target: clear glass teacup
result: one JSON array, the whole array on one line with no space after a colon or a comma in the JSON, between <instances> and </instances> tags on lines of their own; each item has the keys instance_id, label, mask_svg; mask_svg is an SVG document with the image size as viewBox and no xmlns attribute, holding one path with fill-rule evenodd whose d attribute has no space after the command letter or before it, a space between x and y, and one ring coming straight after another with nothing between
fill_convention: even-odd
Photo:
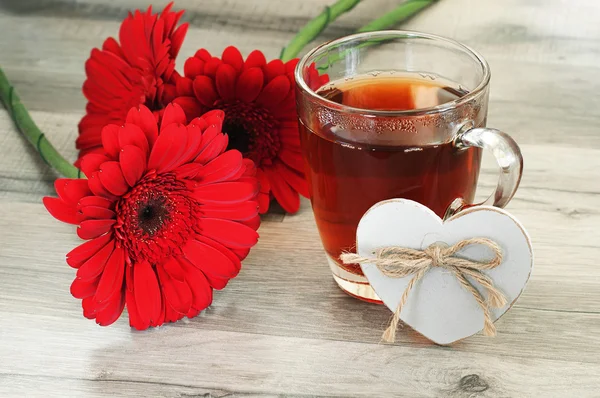
<instances>
[{"instance_id":1,"label":"clear glass teacup","mask_svg":"<svg viewBox=\"0 0 600 398\"><path fill-rule=\"evenodd\" d=\"M500 178L494 193L483 204L503 207L510 201L520 182L523 160L517 144L504 132L486 127L490 73L488 64L477 52L458 42L430 34L405 31L380 31L352 35L326 43L312 50L300 60L295 71L301 140L314 215L332 273L339 286L350 295L367 301L380 302L357 264L342 264L338 257L345 251L354 251L357 225L364 213L377 202L394 198L404 198L414 200L428 207L441 217L447 217L473 204L480 166L482 149L491 150L500 167Z\"/></svg>"}]
</instances>

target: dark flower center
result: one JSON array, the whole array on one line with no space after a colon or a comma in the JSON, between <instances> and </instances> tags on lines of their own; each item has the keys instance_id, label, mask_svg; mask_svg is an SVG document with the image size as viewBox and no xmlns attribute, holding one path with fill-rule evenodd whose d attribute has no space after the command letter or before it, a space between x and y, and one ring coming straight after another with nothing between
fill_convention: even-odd
<instances>
[{"instance_id":1,"label":"dark flower center","mask_svg":"<svg viewBox=\"0 0 600 398\"><path fill-rule=\"evenodd\" d=\"M225 112L225 120L223 128L223 132L228 134L229 138L229 144L227 149L237 149L245 156L251 159L258 165L269 163L277 156L280 148L280 140L278 128L278 122L271 112L252 103L248 103L237 100L232 102L224 101L220 101L214 108L221 109Z\"/></svg>"},{"instance_id":2,"label":"dark flower center","mask_svg":"<svg viewBox=\"0 0 600 398\"><path fill-rule=\"evenodd\" d=\"M117 215L117 222L115 226L115 234L118 242L126 248L133 262L145 260L153 264L159 264L166 258L179 250L196 231L200 214L200 205L193 197L183 181L177 180L175 176L171 174L156 175L150 174L145 177L134 187L120 199L115 208Z\"/></svg>"},{"instance_id":3,"label":"dark flower center","mask_svg":"<svg viewBox=\"0 0 600 398\"><path fill-rule=\"evenodd\" d=\"M166 199L165 197L159 197L155 198L151 198L145 203L141 203L138 213L138 221L140 229L149 235L152 236L161 228L164 222L169 220L168 211L165 205Z\"/></svg>"},{"instance_id":4,"label":"dark flower center","mask_svg":"<svg viewBox=\"0 0 600 398\"><path fill-rule=\"evenodd\" d=\"M227 133L229 137L228 149L236 149L243 154L247 154L250 148L251 138L250 134L246 130L243 124L239 120L235 121L226 120L223 127L223 131Z\"/></svg>"},{"instance_id":5,"label":"dark flower center","mask_svg":"<svg viewBox=\"0 0 600 398\"><path fill-rule=\"evenodd\" d=\"M148 93L145 98L144 105L150 109L152 111L158 111L163 109L164 108L163 103L159 97L155 94Z\"/></svg>"},{"instance_id":6,"label":"dark flower center","mask_svg":"<svg viewBox=\"0 0 600 398\"><path fill-rule=\"evenodd\" d=\"M172 98L167 94L175 89L172 84L165 84L162 78L158 76L151 78L150 77L143 81L144 88L144 92L140 102L142 103L152 111L159 111L165 108ZM139 106L139 102L132 106Z\"/></svg>"}]
</instances>

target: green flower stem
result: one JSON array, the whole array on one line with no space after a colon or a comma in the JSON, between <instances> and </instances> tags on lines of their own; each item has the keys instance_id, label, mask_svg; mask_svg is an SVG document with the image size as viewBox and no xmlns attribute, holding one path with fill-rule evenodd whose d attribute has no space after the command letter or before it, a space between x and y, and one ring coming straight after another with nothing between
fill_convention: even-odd
<instances>
[{"instance_id":1,"label":"green flower stem","mask_svg":"<svg viewBox=\"0 0 600 398\"><path fill-rule=\"evenodd\" d=\"M305 46L312 41L332 22L338 18L338 17L354 8L361 0L338 0L331 6L326 7L322 13L308 22L294 37L287 46L283 48L279 58L284 62L286 62L296 57Z\"/></svg>"},{"instance_id":2,"label":"green flower stem","mask_svg":"<svg viewBox=\"0 0 600 398\"><path fill-rule=\"evenodd\" d=\"M425 8L437 2L439 0L408 0L390 12L360 28L357 32L366 32L386 29L404 21L412 17Z\"/></svg>"},{"instance_id":3,"label":"green flower stem","mask_svg":"<svg viewBox=\"0 0 600 398\"><path fill-rule=\"evenodd\" d=\"M18 129L36 149L45 162L67 178L80 178L82 174L79 170L63 157L50 143L31 118L28 112L0 67L0 100L7 110Z\"/></svg>"},{"instance_id":4,"label":"green flower stem","mask_svg":"<svg viewBox=\"0 0 600 398\"><path fill-rule=\"evenodd\" d=\"M394 26L411 18L425 8L440 0L408 0L393 10L385 14L381 17L365 25L357 30L357 33L381 30ZM328 64L317 67L319 72L323 72L327 70L330 65L345 57L348 52L355 51L356 48L343 51L339 53L333 54L328 58ZM371 39L357 46L360 47L366 47L379 44L381 42L386 42L385 38L381 39Z\"/></svg>"}]
</instances>

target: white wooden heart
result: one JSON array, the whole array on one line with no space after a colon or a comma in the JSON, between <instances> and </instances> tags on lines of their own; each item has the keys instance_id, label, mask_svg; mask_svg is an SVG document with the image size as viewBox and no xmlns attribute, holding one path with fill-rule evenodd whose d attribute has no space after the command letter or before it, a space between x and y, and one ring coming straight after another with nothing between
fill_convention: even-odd
<instances>
[{"instance_id":1,"label":"white wooden heart","mask_svg":"<svg viewBox=\"0 0 600 398\"><path fill-rule=\"evenodd\" d=\"M505 307L491 310L491 318L495 321L507 311L522 292L529 278L533 265L533 253L529 236L521 224L506 211L495 207L479 206L469 208L444 221L428 208L414 201L403 199L393 199L378 203L366 212L359 223L357 231L357 253L364 257L373 257L378 248L393 246L424 250L433 243L442 242L451 245L465 239L482 237L494 240L503 249L503 262L496 268L485 272L493 281L495 286L503 292L508 303ZM432 341L439 344L449 344L472 335L482 330L484 325L484 314L474 298L459 282L451 272L439 267L434 267L428 271L412 290L400 314L402 321ZM376 293L391 311L395 311L412 276L397 278L386 277L373 263L366 263L360 266ZM487 260L492 257L491 250L483 245L472 245L458 252L457 256L472 260ZM471 283L486 297L485 293L469 278Z\"/></svg>"}]
</instances>

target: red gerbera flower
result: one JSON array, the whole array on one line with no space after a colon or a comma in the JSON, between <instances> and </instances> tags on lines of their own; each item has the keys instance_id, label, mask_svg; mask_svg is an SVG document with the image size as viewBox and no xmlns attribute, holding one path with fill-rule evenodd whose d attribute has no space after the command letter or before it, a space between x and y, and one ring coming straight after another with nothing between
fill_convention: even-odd
<instances>
[{"instance_id":1,"label":"red gerbera flower","mask_svg":"<svg viewBox=\"0 0 600 398\"><path fill-rule=\"evenodd\" d=\"M80 151L80 157L92 151L101 152L101 131L104 126L111 123L120 124L125 121L128 110L139 105L145 105L156 114L157 118L165 105L173 98L175 88L173 82L175 61L188 27L188 23L176 26L183 12L170 12L172 2L159 15L153 14L150 6L146 12L136 11L125 19L121 25L119 35L120 44L113 38L108 38L104 43L102 49L93 49L85 65L87 78L83 86L83 92L89 102L86 107L86 113L79 125L79 136L75 144Z\"/></svg>"},{"instance_id":2,"label":"red gerbera flower","mask_svg":"<svg viewBox=\"0 0 600 398\"><path fill-rule=\"evenodd\" d=\"M257 175L261 188L258 200L261 213L266 212L272 195L287 212L296 212L299 207L299 194L308 197L308 187L304 177L295 104L294 83L293 72L298 60L285 63L277 59L267 63L264 54L256 49L244 61L237 47L227 47L219 60L203 48L185 62L184 71L185 77L176 78L177 97L172 101L181 105L189 120L209 109L221 109L225 111L224 131L230 136L230 148L238 149L248 158L252 159L258 168Z\"/></svg>"},{"instance_id":3,"label":"red gerbera flower","mask_svg":"<svg viewBox=\"0 0 600 398\"><path fill-rule=\"evenodd\" d=\"M44 203L49 212L60 221L78 225L77 235L88 241L67 254L67 263L77 269L77 275L71 286L73 296L82 300L83 314L101 325L109 325L117 319L127 304L131 327L142 329L196 315L212 302L212 289L221 289L240 271L241 263L259 237L256 231L260 222L257 203L253 201L258 191L254 165L235 150L226 150L228 139L221 131L224 116L222 111L212 111L184 126L185 116L180 106L170 105L165 110L159 132L155 118L145 105L130 110L123 125L108 125L102 131L103 154L90 154L82 157L81 166L88 179L60 179L54 184L59 198L44 198Z\"/></svg>"}]
</instances>

